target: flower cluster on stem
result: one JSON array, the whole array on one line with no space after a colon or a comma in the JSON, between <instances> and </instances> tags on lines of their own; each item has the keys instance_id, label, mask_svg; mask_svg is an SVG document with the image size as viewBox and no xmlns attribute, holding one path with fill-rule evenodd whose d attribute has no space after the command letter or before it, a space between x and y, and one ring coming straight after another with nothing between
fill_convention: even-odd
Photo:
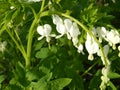
<instances>
[{"instance_id":1,"label":"flower cluster on stem","mask_svg":"<svg viewBox=\"0 0 120 90\"><path fill-rule=\"evenodd\" d=\"M109 49L111 46L114 51L116 48L116 44L120 43L120 37L119 33L115 30L111 29L113 30L108 30L104 27L93 27L91 31L90 31L91 33L88 33L90 32L86 32L86 36L85 47L89 55L88 56L88 60L94 60L94 58L93 54L94 54L98 55L101 59L103 64L105 67L102 68L102 74L101 79L102 81L100 87L101 90L104 90L109 80L110 80L108 76L110 68L110 62L108 58ZM39 25L37 29L37 31L41 36L37 39L40 40L44 37L46 37L46 41L49 42L50 42L50 37L54 36L57 39L62 38L65 34L67 37L67 39L72 41L74 47L75 46L77 49L78 53L80 53L84 54L83 50L84 48L83 44L79 43L79 39L78 39L81 34L81 33L78 26L76 22L74 22L70 19L66 18L67 19L63 19L57 15L52 15L53 23L53 25L54 23L56 27L56 31L60 34L58 35L53 35L51 34L52 30L52 27L48 24L46 24L42 26ZM104 45L104 46L101 50L101 46L100 47L99 43L102 44L102 42L103 40L108 42L108 44ZM118 50L120 51L120 46L118 46ZM92 33L93 34L93 35L90 34ZM96 41L97 39L98 41L98 42ZM94 37L92 36L94 35Z\"/></svg>"}]
</instances>

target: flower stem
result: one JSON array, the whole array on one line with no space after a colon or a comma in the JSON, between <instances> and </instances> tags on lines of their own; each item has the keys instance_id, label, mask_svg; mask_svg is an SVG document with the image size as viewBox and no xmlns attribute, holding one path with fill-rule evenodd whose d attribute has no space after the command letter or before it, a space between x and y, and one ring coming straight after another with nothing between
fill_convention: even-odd
<instances>
[{"instance_id":1,"label":"flower stem","mask_svg":"<svg viewBox=\"0 0 120 90\"><path fill-rule=\"evenodd\" d=\"M28 58L26 62L26 68L29 68L30 66L30 62L31 56L30 58L31 54L32 44L34 32L35 26L39 23L40 15L44 8L45 0L43 0L42 3L39 13L36 15L33 9L32 10L34 14L35 19L34 19L30 28L28 36L27 49L27 58Z\"/></svg>"},{"instance_id":2,"label":"flower stem","mask_svg":"<svg viewBox=\"0 0 120 90\"><path fill-rule=\"evenodd\" d=\"M28 59L26 53L22 44L19 45L19 44L13 36L9 28L6 28L6 30L9 35L13 41L16 45L18 49L19 49L23 56L26 62Z\"/></svg>"},{"instance_id":3,"label":"flower stem","mask_svg":"<svg viewBox=\"0 0 120 90\"><path fill-rule=\"evenodd\" d=\"M27 49L27 56L28 60L26 62L26 68L29 68L30 64L30 60L31 56L30 58L31 54L32 43L34 32L33 31L35 27L35 25L38 23L35 23L39 21L37 19L36 16L30 28L28 36Z\"/></svg>"},{"instance_id":4,"label":"flower stem","mask_svg":"<svg viewBox=\"0 0 120 90\"><path fill-rule=\"evenodd\" d=\"M85 71L81 76L83 76L89 72L98 62L99 61L96 62L86 70Z\"/></svg>"}]
</instances>

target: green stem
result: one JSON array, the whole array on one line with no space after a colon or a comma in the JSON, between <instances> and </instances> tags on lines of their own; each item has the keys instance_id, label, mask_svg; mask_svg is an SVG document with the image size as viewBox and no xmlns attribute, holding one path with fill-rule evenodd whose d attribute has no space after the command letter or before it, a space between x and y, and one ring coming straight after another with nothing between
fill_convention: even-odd
<instances>
[{"instance_id":1,"label":"green stem","mask_svg":"<svg viewBox=\"0 0 120 90\"><path fill-rule=\"evenodd\" d=\"M42 12L44 10L45 0L42 0L42 4L39 12Z\"/></svg>"},{"instance_id":2,"label":"green stem","mask_svg":"<svg viewBox=\"0 0 120 90\"><path fill-rule=\"evenodd\" d=\"M30 58L31 55L32 43L34 32L35 27L39 22L39 20L41 16L41 12L42 12L44 8L45 0L43 0L42 3L39 13L36 15L33 9L32 10L34 14L35 17L34 21L33 21L29 31L28 37L27 48L27 57L28 59L26 63L26 68L29 68L30 64L30 60L31 56Z\"/></svg>"},{"instance_id":3,"label":"green stem","mask_svg":"<svg viewBox=\"0 0 120 90\"><path fill-rule=\"evenodd\" d=\"M83 76L89 72L98 62L96 62L86 70L85 71L81 76Z\"/></svg>"},{"instance_id":4,"label":"green stem","mask_svg":"<svg viewBox=\"0 0 120 90\"><path fill-rule=\"evenodd\" d=\"M100 43L95 36L91 31L92 30L90 30L79 21L76 19L66 14L58 12L55 12L58 14L65 17L70 19L77 23L77 24L83 28L84 31L85 29L86 33L87 31L89 35L90 34L94 39L99 46L103 56L105 64L105 66L108 66L109 62L108 64L107 59L104 53L104 51Z\"/></svg>"},{"instance_id":5,"label":"green stem","mask_svg":"<svg viewBox=\"0 0 120 90\"><path fill-rule=\"evenodd\" d=\"M33 36L34 32L33 31L36 24L36 22L38 22L37 18L35 16L35 18L30 28L28 36L27 49L27 56L28 60L26 62L26 68L29 68L30 64L30 60L31 52L32 44Z\"/></svg>"},{"instance_id":6,"label":"green stem","mask_svg":"<svg viewBox=\"0 0 120 90\"><path fill-rule=\"evenodd\" d=\"M13 41L16 45L18 49L19 49L23 56L26 62L28 60L25 50L24 50L22 45L20 44L19 46L19 44L13 36L10 30L11 29L6 28L6 30L9 35Z\"/></svg>"}]
</instances>

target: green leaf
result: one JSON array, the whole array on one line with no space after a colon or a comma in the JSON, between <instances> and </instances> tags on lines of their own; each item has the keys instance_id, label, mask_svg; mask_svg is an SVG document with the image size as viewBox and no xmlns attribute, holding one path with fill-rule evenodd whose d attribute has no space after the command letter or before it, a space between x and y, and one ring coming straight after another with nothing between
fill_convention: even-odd
<instances>
[{"instance_id":1,"label":"green leaf","mask_svg":"<svg viewBox=\"0 0 120 90\"><path fill-rule=\"evenodd\" d=\"M40 50L45 42L45 40L41 40L39 43L35 44L35 50Z\"/></svg>"},{"instance_id":2,"label":"green leaf","mask_svg":"<svg viewBox=\"0 0 120 90\"><path fill-rule=\"evenodd\" d=\"M14 85L9 85L6 90L23 90L20 86Z\"/></svg>"},{"instance_id":3,"label":"green leaf","mask_svg":"<svg viewBox=\"0 0 120 90\"><path fill-rule=\"evenodd\" d=\"M31 68L28 72L27 70L26 77L29 81L39 80L41 76L41 73L37 70L39 69L34 68L32 70Z\"/></svg>"},{"instance_id":4,"label":"green leaf","mask_svg":"<svg viewBox=\"0 0 120 90\"><path fill-rule=\"evenodd\" d=\"M40 79L36 84L34 87L34 90L48 90L48 83L50 80L52 76L52 73L50 73Z\"/></svg>"},{"instance_id":5,"label":"green leaf","mask_svg":"<svg viewBox=\"0 0 120 90\"><path fill-rule=\"evenodd\" d=\"M117 90L117 89L111 81L109 81L109 85L112 89L113 90Z\"/></svg>"},{"instance_id":6,"label":"green leaf","mask_svg":"<svg viewBox=\"0 0 120 90\"><path fill-rule=\"evenodd\" d=\"M5 79L5 75L0 75L0 83L2 83Z\"/></svg>"},{"instance_id":7,"label":"green leaf","mask_svg":"<svg viewBox=\"0 0 120 90\"><path fill-rule=\"evenodd\" d=\"M14 75L15 73L16 78L24 78L25 76L25 69L21 63L19 61L16 66L16 70L14 70Z\"/></svg>"},{"instance_id":8,"label":"green leaf","mask_svg":"<svg viewBox=\"0 0 120 90\"><path fill-rule=\"evenodd\" d=\"M112 79L119 78L120 78L120 74L110 71L108 75L108 77Z\"/></svg>"},{"instance_id":9,"label":"green leaf","mask_svg":"<svg viewBox=\"0 0 120 90\"><path fill-rule=\"evenodd\" d=\"M37 52L35 56L38 58L42 58L43 59L49 56L49 49L47 48L41 48L41 50Z\"/></svg>"},{"instance_id":10,"label":"green leaf","mask_svg":"<svg viewBox=\"0 0 120 90\"><path fill-rule=\"evenodd\" d=\"M13 73L14 73L15 77L15 78L19 84L25 87L26 87L31 83L27 80L26 76L26 72L24 67L19 61L16 66L16 68Z\"/></svg>"},{"instance_id":11,"label":"green leaf","mask_svg":"<svg viewBox=\"0 0 120 90\"><path fill-rule=\"evenodd\" d=\"M69 78L59 78L61 79L57 79L50 82L51 88L50 86L51 90L61 90L71 82L71 79Z\"/></svg>"},{"instance_id":12,"label":"green leaf","mask_svg":"<svg viewBox=\"0 0 120 90\"><path fill-rule=\"evenodd\" d=\"M101 75L101 71L99 69L94 76L90 81L89 88L89 90L99 90L99 88L98 88L101 82L100 75Z\"/></svg>"}]
</instances>

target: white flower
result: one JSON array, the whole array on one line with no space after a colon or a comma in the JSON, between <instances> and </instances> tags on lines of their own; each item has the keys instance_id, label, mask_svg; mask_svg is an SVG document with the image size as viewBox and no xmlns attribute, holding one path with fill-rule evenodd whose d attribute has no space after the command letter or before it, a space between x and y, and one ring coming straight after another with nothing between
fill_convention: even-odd
<instances>
[{"instance_id":1,"label":"white flower","mask_svg":"<svg viewBox=\"0 0 120 90\"><path fill-rule=\"evenodd\" d=\"M43 25L45 26L39 26L37 27L37 31L41 36L37 39L40 40L45 37L46 37L46 41L49 42L50 42L50 37L51 35L50 34L52 29L50 25L48 24Z\"/></svg>"},{"instance_id":2,"label":"white flower","mask_svg":"<svg viewBox=\"0 0 120 90\"><path fill-rule=\"evenodd\" d=\"M57 24L56 28L58 33L60 33L60 35L56 36L56 38L60 38L61 37L65 34L67 33L67 31L65 25L62 23L57 23Z\"/></svg>"},{"instance_id":3,"label":"white flower","mask_svg":"<svg viewBox=\"0 0 120 90\"><path fill-rule=\"evenodd\" d=\"M93 37L91 37L87 32L87 39L85 43L85 46L89 54L88 58L89 60L93 60L94 59L93 54L97 53L97 52L99 49L99 47L97 43L95 42Z\"/></svg>"},{"instance_id":4,"label":"white flower","mask_svg":"<svg viewBox=\"0 0 120 90\"><path fill-rule=\"evenodd\" d=\"M14 6L10 6L10 9L14 9L15 7Z\"/></svg>"},{"instance_id":5,"label":"white flower","mask_svg":"<svg viewBox=\"0 0 120 90\"><path fill-rule=\"evenodd\" d=\"M107 56L109 51L109 45L105 45L103 48L105 56ZM97 51L98 56L102 56L101 50L99 49L98 53Z\"/></svg>"},{"instance_id":6,"label":"white flower","mask_svg":"<svg viewBox=\"0 0 120 90\"><path fill-rule=\"evenodd\" d=\"M66 35L67 33L67 38L70 39L71 39L70 33L69 33L71 28L73 25L72 21L69 19L65 19L64 22L65 27L66 27L67 32Z\"/></svg>"},{"instance_id":7,"label":"white flower","mask_svg":"<svg viewBox=\"0 0 120 90\"><path fill-rule=\"evenodd\" d=\"M62 23L63 22L61 18L57 15L52 15L53 22L56 26L58 23Z\"/></svg>"},{"instance_id":8,"label":"white flower","mask_svg":"<svg viewBox=\"0 0 120 90\"><path fill-rule=\"evenodd\" d=\"M120 37L119 33L115 30L110 30L112 31L107 32L107 39L106 39L109 43L111 47L112 45L113 49L116 49L116 46L115 45L119 43L120 43Z\"/></svg>"},{"instance_id":9,"label":"white flower","mask_svg":"<svg viewBox=\"0 0 120 90\"><path fill-rule=\"evenodd\" d=\"M60 32L60 35L56 36L56 38L60 38L61 37L68 32L67 31L67 30L64 24L62 19L57 15L52 15L53 22L56 26L56 29L59 34Z\"/></svg>"},{"instance_id":10,"label":"white flower","mask_svg":"<svg viewBox=\"0 0 120 90\"><path fill-rule=\"evenodd\" d=\"M5 41L1 42L0 43L0 51L3 53L4 52L6 48L5 48L7 44L7 42Z\"/></svg>"},{"instance_id":11,"label":"white flower","mask_svg":"<svg viewBox=\"0 0 120 90\"><path fill-rule=\"evenodd\" d=\"M72 36L72 41L74 46L77 46L78 42L78 35L80 35L80 32L78 27L76 23L74 21L69 31L71 38Z\"/></svg>"},{"instance_id":12,"label":"white flower","mask_svg":"<svg viewBox=\"0 0 120 90\"><path fill-rule=\"evenodd\" d=\"M99 37L99 42L102 42L102 38L104 38L105 40L107 32L105 27L97 27L96 29L94 28L95 33L96 31L96 36Z\"/></svg>"},{"instance_id":13,"label":"white flower","mask_svg":"<svg viewBox=\"0 0 120 90\"><path fill-rule=\"evenodd\" d=\"M120 46L118 46L118 50L119 50L118 56L120 57Z\"/></svg>"},{"instance_id":14,"label":"white flower","mask_svg":"<svg viewBox=\"0 0 120 90\"><path fill-rule=\"evenodd\" d=\"M77 37L78 37L79 34L80 36L80 32L78 27L76 23L74 21L71 27L69 32L72 38Z\"/></svg>"},{"instance_id":15,"label":"white flower","mask_svg":"<svg viewBox=\"0 0 120 90\"><path fill-rule=\"evenodd\" d=\"M109 66L110 63L107 57L109 50L109 45L105 45L103 48L105 58L104 56L103 58L103 55L100 49L98 50L97 55L100 56L103 63L104 66L105 64L105 60L103 59L106 59L106 62Z\"/></svg>"},{"instance_id":16,"label":"white flower","mask_svg":"<svg viewBox=\"0 0 120 90\"><path fill-rule=\"evenodd\" d=\"M78 51L77 49L78 53L80 53L84 54L83 49L83 45L81 44L77 47Z\"/></svg>"},{"instance_id":17,"label":"white flower","mask_svg":"<svg viewBox=\"0 0 120 90\"><path fill-rule=\"evenodd\" d=\"M108 82L110 80L108 76L110 68L110 65L107 66L103 68L102 69L102 74L101 78L102 82L100 86L101 90L104 90L105 89Z\"/></svg>"},{"instance_id":18,"label":"white flower","mask_svg":"<svg viewBox=\"0 0 120 90\"><path fill-rule=\"evenodd\" d=\"M60 35L57 35L56 38L59 38L66 34L68 39L70 39L68 40L72 39L73 44L76 48L77 47L78 41L78 35L80 35L80 32L78 27L76 23L71 21L70 19L65 19L64 21L57 15L52 15L53 19L53 23L56 25L56 29L59 34L60 32Z\"/></svg>"}]
</instances>

